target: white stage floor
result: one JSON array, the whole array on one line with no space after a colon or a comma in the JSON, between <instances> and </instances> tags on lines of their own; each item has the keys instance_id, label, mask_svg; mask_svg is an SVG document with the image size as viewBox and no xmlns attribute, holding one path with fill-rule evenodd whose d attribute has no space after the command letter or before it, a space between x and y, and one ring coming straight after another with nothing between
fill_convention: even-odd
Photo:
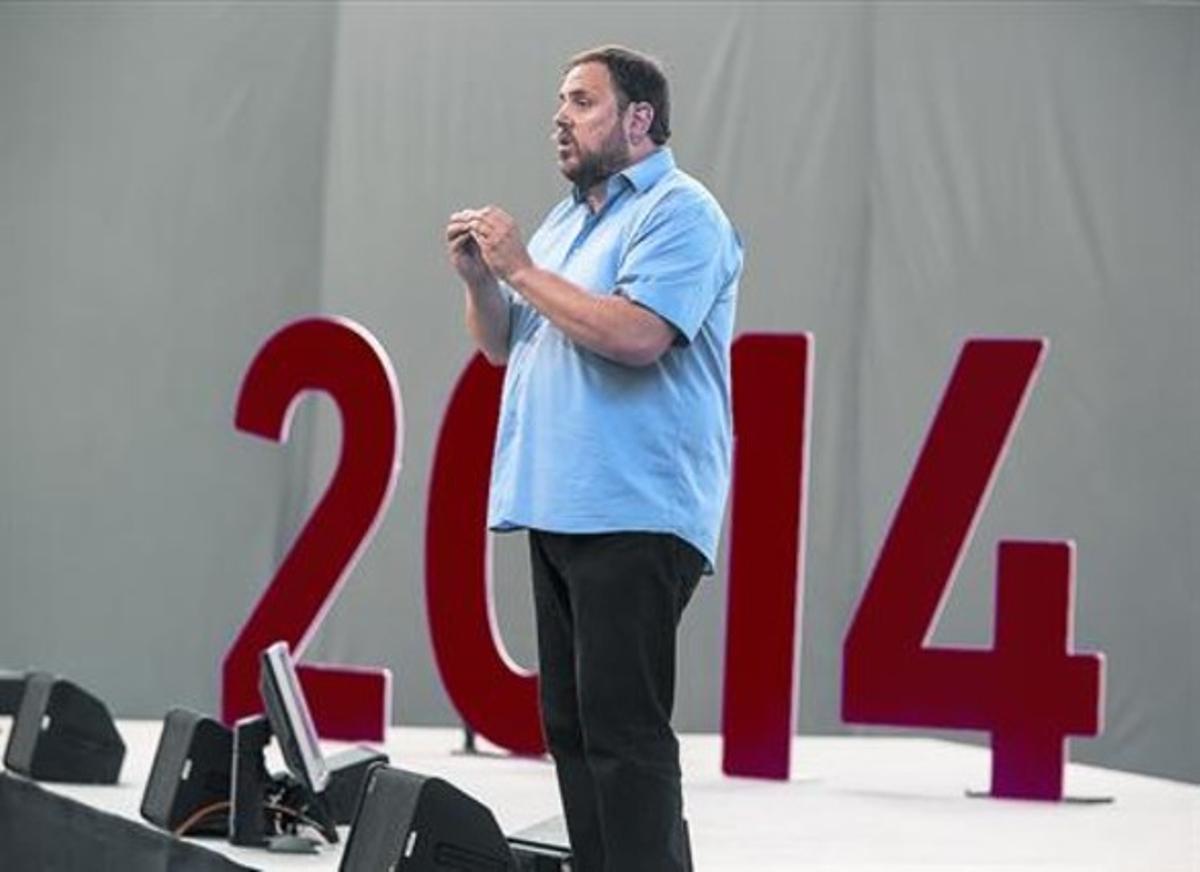
<instances>
[{"instance_id":1,"label":"white stage floor","mask_svg":"<svg viewBox=\"0 0 1200 872\"><path fill-rule=\"evenodd\" d=\"M965 789L985 790L989 780L988 749L929 739L902 737L796 737L793 752L793 781L783 783L727 778L720 773L720 737L713 735L682 736L686 806L697 872L782 872L786 870L856 871L979 870L1014 872L1133 870L1140 872L1195 872L1200 869L1200 786L1072 764L1067 772L1066 789L1074 797L1113 796L1113 804L1058 804L966 798ZM449 729L396 728L391 731L385 749L395 766L446 779L488 805L507 834L559 814L553 768L548 762L499 756L457 755L462 733ZM138 810L160 729L159 722L124 721L119 725L129 747L120 785L115 787L45 786L91 805L139 820ZM263 869L337 869L341 845L314 856L278 856L206 839L202 843L241 863Z\"/></svg>"}]
</instances>

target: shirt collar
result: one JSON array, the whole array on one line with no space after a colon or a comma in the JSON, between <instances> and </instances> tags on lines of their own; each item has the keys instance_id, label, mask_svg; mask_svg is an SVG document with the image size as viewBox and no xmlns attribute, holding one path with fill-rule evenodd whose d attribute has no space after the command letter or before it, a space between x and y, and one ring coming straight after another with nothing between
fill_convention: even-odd
<instances>
[{"instance_id":1,"label":"shirt collar","mask_svg":"<svg viewBox=\"0 0 1200 872\"><path fill-rule=\"evenodd\" d=\"M659 147L637 163L625 168L620 174L628 180L635 190L641 192L651 187L662 177L676 167L671 149L664 147Z\"/></svg>"},{"instance_id":2,"label":"shirt collar","mask_svg":"<svg viewBox=\"0 0 1200 872\"><path fill-rule=\"evenodd\" d=\"M670 148L663 146L656 149L638 162L622 170L608 179L608 199L617 193L613 186L623 181L639 192L647 190L666 174L674 169L676 165ZM586 194L576 186L571 192L576 203L582 202Z\"/></svg>"}]
</instances>

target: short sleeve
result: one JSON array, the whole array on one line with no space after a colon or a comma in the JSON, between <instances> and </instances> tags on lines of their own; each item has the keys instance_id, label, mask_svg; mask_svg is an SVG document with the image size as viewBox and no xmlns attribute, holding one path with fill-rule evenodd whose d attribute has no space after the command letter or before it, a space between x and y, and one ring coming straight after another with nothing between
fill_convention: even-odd
<instances>
[{"instance_id":1,"label":"short sleeve","mask_svg":"<svg viewBox=\"0 0 1200 872\"><path fill-rule=\"evenodd\" d=\"M702 197L683 191L673 191L655 206L634 234L618 268L616 292L653 311L676 328L683 342L691 343L731 273L730 256L740 257L735 235L717 208Z\"/></svg>"}]
</instances>

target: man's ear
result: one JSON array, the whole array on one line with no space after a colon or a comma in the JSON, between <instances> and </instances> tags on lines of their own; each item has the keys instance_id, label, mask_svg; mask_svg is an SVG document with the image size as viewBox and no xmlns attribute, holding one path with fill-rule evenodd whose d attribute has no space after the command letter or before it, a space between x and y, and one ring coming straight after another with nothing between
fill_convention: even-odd
<instances>
[{"instance_id":1,"label":"man's ear","mask_svg":"<svg viewBox=\"0 0 1200 872\"><path fill-rule=\"evenodd\" d=\"M654 116L654 107L647 102L630 103L629 136L631 143L638 144L645 139L653 122Z\"/></svg>"}]
</instances>

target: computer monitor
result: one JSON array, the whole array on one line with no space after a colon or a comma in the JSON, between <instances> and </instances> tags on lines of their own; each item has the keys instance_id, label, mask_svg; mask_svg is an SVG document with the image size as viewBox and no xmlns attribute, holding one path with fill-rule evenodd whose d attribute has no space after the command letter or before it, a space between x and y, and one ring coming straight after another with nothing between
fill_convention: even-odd
<instances>
[{"instance_id":1,"label":"computer monitor","mask_svg":"<svg viewBox=\"0 0 1200 872\"><path fill-rule=\"evenodd\" d=\"M312 716L302 689L286 642L280 640L262 651L260 688L271 730L277 738L287 769L314 795L322 794L329 782L329 769L320 748Z\"/></svg>"}]
</instances>

